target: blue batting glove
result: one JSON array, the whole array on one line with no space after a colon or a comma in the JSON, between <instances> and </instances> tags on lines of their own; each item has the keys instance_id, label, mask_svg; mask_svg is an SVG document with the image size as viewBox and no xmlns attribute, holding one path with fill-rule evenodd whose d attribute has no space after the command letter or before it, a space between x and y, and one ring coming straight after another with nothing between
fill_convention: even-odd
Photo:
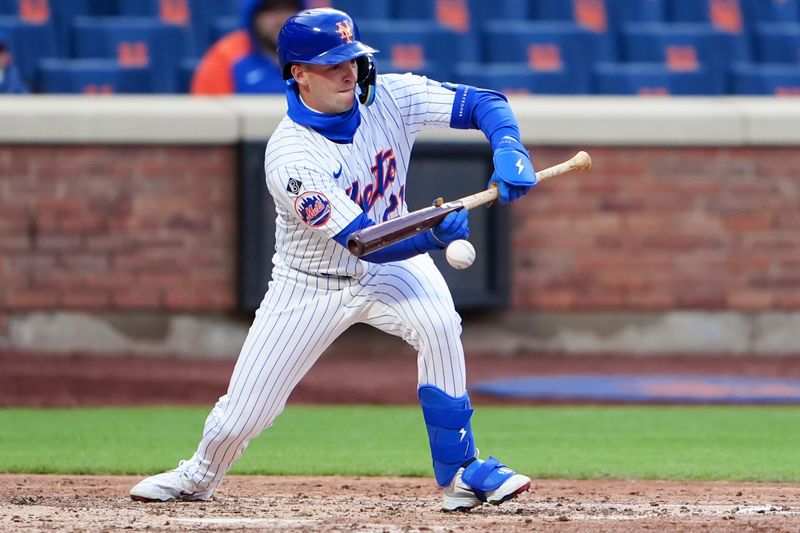
<instances>
[{"instance_id":1,"label":"blue batting glove","mask_svg":"<svg viewBox=\"0 0 800 533\"><path fill-rule=\"evenodd\" d=\"M430 230L435 240L440 247L444 248L453 241L461 239L467 239L470 233L468 222L468 210L462 209L458 211L449 213L437 226Z\"/></svg>"},{"instance_id":2,"label":"blue batting glove","mask_svg":"<svg viewBox=\"0 0 800 533\"><path fill-rule=\"evenodd\" d=\"M536 183L536 174L528 152L518 140L507 136L502 139L494 152L493 159L495 169L488 185L496 182L498 189L498 197L502 205L524 196Z\"/></svg>"}]
</instances>

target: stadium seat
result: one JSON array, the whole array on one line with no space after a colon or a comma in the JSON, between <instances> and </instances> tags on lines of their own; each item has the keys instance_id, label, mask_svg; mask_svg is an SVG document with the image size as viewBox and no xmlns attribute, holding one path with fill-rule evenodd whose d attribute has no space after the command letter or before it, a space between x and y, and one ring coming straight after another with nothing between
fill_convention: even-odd
<instances>
[{"instance_id":1,"label":"stadium seat","mask_svg":"<svg viewBox=\"0 0 800 533\"><path fill-rule=\"evenodd\" d=\"M71 60L57 59L45 59L40 62L40 83L43 90L49 93L74 93L97 94L134 93L151 93L151 74L149 69L145 67L137 68L121 68L115 60L101 59L75 59Z\"/></svg>"},{"instance_id":2,"label":"stadium seat","mask_svg":"<svg viewBox=\"0 0 800 533\"><path fill-rule=\"evenodd\" d=\"M662 63L675 72L689 72L707 66L709 73L709 80L723 90L729 82L729 67L732 62L747 62L750 58L749 48L744 36L716 31L707 24L644 24L630 23L623 29L624 57L627 62L641 62ZM710 87L705 93L714 93L719 92L717 87Z\"/></svg>"},{"instance_id":3,"label":"stadium seat","mask_svg":"<svg viewBox=\"0 0 800 533\"><path fill-rule=\"evenodd\" d=\"M760 63L783 63L800 64L800 24L765 24L757 25L756 32L756 42L757 56Z\"/></svg>"},{"instance_id":4,"label":"stadium seat","mask_svg":"<svg viewBox=\"0 0 800 533\"><path fill-rule=\"evenodd\" d=\"M326 7L332 7L346 12L353 17L356 22L360 26L362 20L372 20L377 19L382 20L392 18L392 6L390 0L371 0L367 1L361 0L307 0L305 4L307 8Z\"/></svg>"},{"instance_id":5,"label":"stadium seat","mask_svg":"<svg viewBox=\"0 0 800 533\"><path fill-rule=\"evenodd\" d=\"M207 5L209 0L117 0L119 4L119 12L120 16L141 17L155 17L165 24L173 25L181 28L185 35L187 46L186 52L190 56L195 57L201 55L209 45L211 41L211 20Z\"/></svg>"},{"instance_id":6,"label":"stadium seat","mask_svg":"<svg viewBox=\"0 0 800 533\"><path fill-rule=\"evenodd\" d=\"M240 28L240 21L239 17L234 16L220 17L212 24L210 44L211 45L227 34Z\"/></svg>"},{"instance_id":7,"label":"stadium seat","mask_svg":"<svg viewBox=\"0 0 800 533\"><path fill-rule=\"evenodd\" d=\"M633 22L665 22L667 14L667 0L607 0L607 7L609 19L614 27L620 28L624 23Z\"/></svg>"},{"instance_id":8,"label":"stadium seat","mask_svg":"<svg viewBox=\"0 0 800 533\"><path fill-rule=\"evenodd\" d=\"M675 22L695 22L710 23L717 31L742 35L745 30L743 11L740 0L671 0L671 20ZM771 0L758 0L766 2Z\"/></svg>"},{"instance_id":9,"label":"stadium seat","mask_svg":"<svg viewBox=\"0 0 800 533\"><path fill-rule=\"evenodd\" d=\"M512 62L528 64L533 71L542 72L565 70L573 79L573 84L576 92L589 91L591 67L595 62L615 60L608 34L591 32L578 28L573 22L489 22L485 26L486 60L493 63L502 62Z\"/></svg>"},{"instance_id":10,"label":"stadium seat","mask_svg":"<svg viewBox=\"0 0 800 533\"><path fill-rule=\"evenodd\" d=\"M456 67L456 80L462 83L499 91L508 94L520 93L539 94L574 94L576 88L571 77L563 68L546 72L539 72L533 71L526 65L502 63L492 64L463 63Z\"/></svg>"},{"instance_id":11,"label":"stadium seat","mask_svg":"<svg viewBox=\"0 0 800 533\"><path fill-rule=\"evenodd\" d=\"M167 93L176 92L178 78L177 73L179 61L184 57L184 36L180 28L165 24L157 20L144 18L94 18L84 17L78 19L74 25L77 55L81 58L116 58L121 67L150 67L152 72L152 87L154 91Z\"/></svg>"},{"instance_id":12,"label":"stadium seat","mask_svg":"<svg viewBox=\"0 0 800 533\"><path fill-rule=\"evenodd\" d=\"M118 15L118 2L115 0L90 0L90 12L92 16L103 17Z\"/></svg>"},{"instance_id":13,"label":"stadium seat","mask_svg":"<svg viewBox=\"0 0 800 533\"><path fill-rule=\"evenodd\" d=\"M50 0L53 10L53 14L60 52L58 56L66 58L71 57L74 52L74 48L72 28L73 23L78 17L92 14L92 5L90 0Z\"/></svg>"},{"instance_id":14,"label":"stadium seat","mask_svg":"<svg viewBox=\"0 0 800 533\"><path fill-rule=\"evenodd\" d=\"M782 96L787 95L800 96L800 66L788 65L778 65L738 64L733 67L734 79L734 93L744 95L773 95Z\"/></svg>"},{"instance_id":15,"label":"stadium seat","mask_svg":"<svg viewBox=\"0 0 800 533\"><path fill-rule=\"evenodd\" d=\"M401 73L399 74L410 73L427 77L439 81L452 81L450 78L444 77L435 69L435 65L432 63L423 64L418 66L414 65L406 67L398 67L394 65L390 59L381 59L378 55L375 59L377 72L381 74L394 73Z\"/></svg>"},{"instance_id":16,"label":"stadium seat","mask_svg":"<svg viewBox=\"0 0 800 533\"><path fill-rule=\"evenodd\" d=\"M36 75L39 59L57 56L57 41L53 26L49 24L28 24L21 22L18 17L6 16L0 18L0 30L7 35L14 62L18 66L21 76L32 90L36 90Z\"/></svg>"},{"instance_id":17,"label":"stadium seat","mask_svg":"<svg viewBox=\"0 0 800 533\"><path fill-rule=\"evenodd\" d=\"M693 71L674 71L662 64L640 63L604 63L596 66L594 70L596 92L600 94L639 95L711 95L720 94L720 89L708 80L709 74L705 68L701 67Z\"/></svg>"},{"instance_id":18,"label":"stadium seat","mask_svg":"<svg viewBox=\"0 0 800 533\"><path fill-rule=\"evenodd\" d=\"M593 32L606 33L609 29L610 23L606 0L535 0L534 5L534 16L536 20L547 21L573 21L580 27Z\"/></svg>"},{"instance_id":19,"label":"stadium seat","mask_svg":"<svg viewBox=\"0 0 800 533\"><path fill-rule=\"evenodd\" d=\"M752 24L765 23L789 23L793 21L800 22L800 0L743 0L742 8L745 15L745 19L752 22Z\"/></svg>"},{"instance_id":20,"label":"stadium seat","mask_svg":"<svg viewBox=\"0 0 800 533\"><path fill-rule=\"evenodd\" d=\"M198 64L199 60L195 58L185 58L180 64L178 74L178 92L186 94L190 92L191 86L191 81Z\"/></svg>"},{"instance_id":21,"label":"stadium seat","mask_svg":"<svg viewBox=\"0 0 800 533\"><path fill-rule=\"evenodd\" d=\"M472 33L460 34L440 27L433 21L368 21L359 25L362 40L381 51L377 56L382 62L391 61L391 70L416 72L422 69L428 72L436 79L449 79L453 73L454 65L459 62L477 61L479 56L477 43Z\"/></svg>"},{"instance_id":22,"label":"stadium seat","mask_svg":"<svg viewBox=\"0 0 800 533\"><path fill-rule=\"evenodd\" d=\"M429 0L425 1L405 1L396 3L397 16L402 19L436 21L441 27L462 33L469 31L479 31L484 21L492 20L529 20L532 16L531 3L527 0Z\"/></svg>"}]
</instances>

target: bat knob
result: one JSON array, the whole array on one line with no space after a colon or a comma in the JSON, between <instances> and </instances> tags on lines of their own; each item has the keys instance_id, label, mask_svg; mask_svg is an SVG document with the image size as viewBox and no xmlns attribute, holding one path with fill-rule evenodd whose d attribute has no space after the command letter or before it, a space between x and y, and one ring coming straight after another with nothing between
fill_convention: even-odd
<instances>
[{"instance_id":1,"label":"bat knob","mask_svg":"<svg viewBox=\"0 0 800 533\"><path fill-rule=\"evenodd\" d=\"M442 206L444 202L442 197L439 197L435 199L432 204L435 207L440 207Z\"/></svg>"}]
</instances>

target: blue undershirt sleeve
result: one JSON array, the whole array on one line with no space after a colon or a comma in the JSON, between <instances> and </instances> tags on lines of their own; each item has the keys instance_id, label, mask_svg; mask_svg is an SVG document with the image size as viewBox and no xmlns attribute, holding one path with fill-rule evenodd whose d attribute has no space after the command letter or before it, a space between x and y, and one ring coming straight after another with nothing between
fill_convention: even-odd
<instances>
[{"instance_id":1,"label":"blue undershirt sleeve","mask_svg":"<svg viewBox=\"0 0 800 533\"><path fill-rule=\"evenodd\" d=\"M402 260L434 250L439 250L443 247L438 243L429 230L386 247L361 257L365 261L378 264ZM332 238L343 247L347 248L347 240L352 233L375 224L366 214L362 213L338 234Z\"/></svg>"}]
</instances>

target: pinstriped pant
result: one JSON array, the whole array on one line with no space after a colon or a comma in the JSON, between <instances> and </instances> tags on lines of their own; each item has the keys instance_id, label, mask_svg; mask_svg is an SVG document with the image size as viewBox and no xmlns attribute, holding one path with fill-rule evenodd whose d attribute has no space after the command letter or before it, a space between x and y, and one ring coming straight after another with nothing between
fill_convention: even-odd
<instances>
[{"instance_id":1,"label":"pinstriped pant","mask_svg":"<svg viewBox=\"0 0 800 533\"><path fill-rule=\"evenodd\" d=\"M187 471L203 490L216 487L252 438L270 426L283 409L292 390L330 344L352 324L365 323L402 338L418 351L418 384L433 384L452 396L465 394L465 373L463 349L460 340L461 324L445 281L429 256L422 255L403 261L381 265L371 265L370 272L356 284L335 290L322 289L281 276L275 276L252 324L233 372L227 393L220 398L206 420L203 437Z\"/></svg>"}]
</instances>

